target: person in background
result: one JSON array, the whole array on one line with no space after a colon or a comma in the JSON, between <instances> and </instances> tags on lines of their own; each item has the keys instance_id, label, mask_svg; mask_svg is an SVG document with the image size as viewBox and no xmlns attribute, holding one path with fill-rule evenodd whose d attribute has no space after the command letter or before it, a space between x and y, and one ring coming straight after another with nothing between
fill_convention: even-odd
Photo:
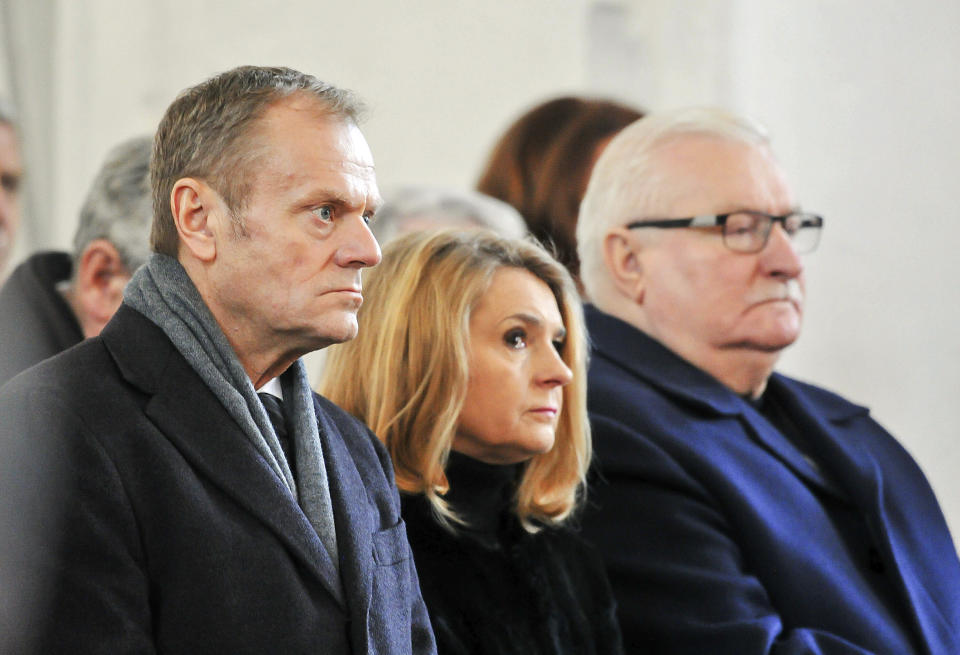
<instances>
[{"instance_id":1,"label":"person in background","mask_svg":"<svg viewBox=\"0 0 960 655\"><path fill-rule=\"evenodd\" d=\"M40 494L56 483L63 485L50 514L33 517L33 524L56 521L61 537L43 544L51 572L47 609L38 614L39 653L361 653L429 655L437 652L404 528L390 459L382 445L364 425L309 389L301 354L355 337L362 296L360 271L380 261L380 250L367 225L381 201L371 152L358 126L361 106L353 94L290 68L240 66L183 91L167 109L157 129L150 166L154 213L150 241L154 253L127 284L121 307L100 334L28 370L0 388L0 443L45 444L63 466L57 476L24 456L26 478Z\"/></svg>"},{"instance_id":2,"label":"person in background","mask_svg":"<svg viewBox=\"0 0 960 655\"><path fill-rule=\"evenodd\" d=\"M648 116L622 131L607 147L594 169L579 216L578 235L584 285L594 305L585 309L592 347L588 403L599 465L583 524L584 534L602 550L619 604L620 621L629 653L702 654L960 654L960 562L936 498L921 470L899 443L862 408L833 393L774 372L780 353L800 336L805 294L803 255L816 249L824 219L799 207L762 127L750 120L718 109L689 109Z\"/></svg>"},{"instance_id":3,"label":"person in background","mask_svg":"<svg viewBox=\"0 0 960 655\"><path fill-rule=\"evenodd\" d=\"M149 233L152 216L149 170L152 137L144 136L124 141L111 151L96 176L80 212L79 224L73 238L73 252L42 252L33 255L17 267L0 290L0 386L21 371L100 332L121 304L123 289L133 273L149 256Z\"/></svg>"},{"instance_id":4,"label":"person in background","mask_svg":"<svg viewBox=\"0 0 960 655\"><path fill-rule=\"evenodd\" d=\"M525 219L530 233L553 251L555 255L571 272L581 291L575 230L579 206L595 161L611 138L620 130L644 115L642 111L612 101L572 97L560 97L540 104L527 111L512 124L496 143L476 186L478 191L506 202L516 208Z\"/></svg>"},{"instance_id":5,"label":"person in background","mask_svg":"<svg viewBox=\"0 0 960 655\"><path fill-rule=\"evenodd\" d=\"M23 171L14 110L5 99L0 98L0 283L4 279L6 267L10 257L21 220L20 202L20 190Z\"/></svg>"},{"instance_id":6,"label":"person in background","mask_svg":"<svg viewBox=\"0 0 960 655\"><path fill-rule=\"evenodd\" d=\"M406 186L398 189L389 194L371 227L381 247L400 235L422 230L441 228L485 228L508 238L521 238L527 234L523 220L514 208L503 202L478 192L418 186Z\"/></svg>"},{"instance_id":7,"label":"person in background","mask_svg":"<svg viewBox=\"0 0 960 655\"><path fill-rule=\"evenodd\" d=\"M621 646L610 589L598 556L565 526L580 503L591 451L585 408L585 337L577 294L567 271L534 242L505 239L486 231L447 231L408 234L387 245L381 265L366 275L367 301L360 313L361 331L357 341L332 348L320 390L370 426L391 452L402 499L403 516L420 575L421 585L441 654L619 654Z\"/></svg>"}]
</instances>

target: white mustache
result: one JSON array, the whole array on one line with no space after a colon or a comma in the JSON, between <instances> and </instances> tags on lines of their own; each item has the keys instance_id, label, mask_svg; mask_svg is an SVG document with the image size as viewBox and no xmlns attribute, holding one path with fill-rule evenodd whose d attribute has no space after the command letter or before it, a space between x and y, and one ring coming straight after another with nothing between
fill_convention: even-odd
<instances>
[{"instance_id":1,"label":"white mustache","mask_svg":"<svg viewBox=\"0 0 960 655\"><path fill-rule=\"evenodd\" d=\"M799 283L795 278L790 278L785 285L786 291L786 299L794 302L801 305L804 299L803 291Z\"/></svg>"},{"instance_id":2,"label":"white mustache","mask_svg":"<svg viewBox=\"0 0 960 655\"><path fill-rule=\"evenodd\" d=\"M753 303L759 303L780 300L787 300L801 306L803 302L803 291L797 279L792 278L784 282L776 284L774 287L765 289L762 293L758 293L751 301Z\"/></svg>"}]
</instances>

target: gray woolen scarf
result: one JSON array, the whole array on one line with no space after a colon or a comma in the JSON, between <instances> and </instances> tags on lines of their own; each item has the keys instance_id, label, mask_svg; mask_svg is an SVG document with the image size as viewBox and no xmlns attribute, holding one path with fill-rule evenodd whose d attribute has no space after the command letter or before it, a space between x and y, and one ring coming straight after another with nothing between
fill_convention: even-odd
<instances>
[{"instance_id":1,"label":"gray woolen scarf","mask_svg":"<svg viewBox=\"0 0 960 655\"><path fill-rule=\"evenodd\" d=\"M138 269L124 291L124 301L159 326L219 400L266 462L284 483L311 523L330 554L335 567L339 568L332 505L311 390L303 361L298 360L280 377L284 398L284 412L291 433L297 465L297 477L295 481L271 422L248 376L223 332L184 269L175 258L155 253L146 264Z\"/></svg>"}]
</instances>

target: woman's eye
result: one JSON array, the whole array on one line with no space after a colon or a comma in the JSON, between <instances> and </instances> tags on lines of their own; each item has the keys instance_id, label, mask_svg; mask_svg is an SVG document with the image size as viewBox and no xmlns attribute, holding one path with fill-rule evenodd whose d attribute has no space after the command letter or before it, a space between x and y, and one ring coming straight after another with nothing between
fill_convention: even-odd
<instances>
[{"instance_id":1,"label":"woman's eye","mask_svg":"<svg viewBox=\"0 0 960 655\"><path fill-rule=\"evenodd\" d=\"M564 340L560 339L553 341L553 345L555 349L558 353L562 353L565 342Z\"/></svg>"},{"instance_id":2,"label":"woman's eye","mask_svg":"<svg viewBox=\"0 0 960 655\"><path fill-rule=\"evenodd\" d=\"M514 349L520 349L526 347L526 333L522 330L517 329L509 331L505 334L504 339L505 343L510 347Z\"/></svg>"},{"instance_id":3,"label":"woman's eye","mask_svg":"<svg viewBox=\"0 0 960 655\"><path fill-rule=\"evenodd\" d=\"M315 216L323 222L328 223L332 221L334 217L334 212L332 207L328 205L316 208L312 211Z\"/></svg>"}]
</instances>

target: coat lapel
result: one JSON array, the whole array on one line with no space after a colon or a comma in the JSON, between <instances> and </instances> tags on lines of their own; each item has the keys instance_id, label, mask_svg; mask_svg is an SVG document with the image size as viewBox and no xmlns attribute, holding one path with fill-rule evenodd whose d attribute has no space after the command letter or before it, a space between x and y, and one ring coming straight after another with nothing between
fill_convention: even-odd
<instances>
[{"instance_id":1,"label":"coat lapel","mask_svg":"<svg viewBox=\"0 0 960 655\"><path fill-rule=\"evenodd\" d=\"M743 420L752 436L809 486L818 492L830 494L847 502L850 498L842 487L834 482L828 469L823 468L824 460L815 453L804 453L750 404L741 400ZM809 433L803 424L798 427L809 437Z\"/></svg>"},{"instance_id":2,"label":"coat lapel","mask_svg":"<svg viewBox=\"0 0 960 655\"><path fill-rule=\"evenodd\" d=\"M380 528L373 521L369 508L370 504L364 483L354 463L354 458L347 448L343 436L315 399L314 403L330 488L331 499L333 506L338 547L340 555L340 574L351 617L351 629L354 648L357 652L367 652L368 628L373 572L373 547L372 534Z\"/></svg>"},{"instance_id":3,"label":"coat lapel","mask_svg":"<svg viewBox=\"0 0 960 655\"><path fill-rule=\"evenodd\" d=\"M922 543L929 535L908 534L907 529L915 522L903 514L904 508L909 512L910 504L897 497L905 491L886 480L881 466L863 443L860 435L842 427L842 423L856 416L869 413L866 408L848 403L826 408L812 403L806 395L797 391L793 382L776 375L776 382L785 388L796 408L796 415L804 417L812 439L816 441L818 453L822 459L844 473L844 483L855 505L862 510L886 566L892 566L915 626L928 644L941 644L941 648L933 648L932 652L954 652L957 647L955 633L946 617L921 582L930 574L918 567L926 562L915 554L924 550Z\"/></svg>"},{"instance_id":4,"label":"coat lapel","mask_svg":"<svg viewBox=\"0 0 960 655\"><path fill-rule=\"evenodd\" d=\"M125 378L151 395L144 412L196 470L207 477L273 532L276 536L328 590L341 605L345 602L333 563L313 528L286 487L262 458L218 400L158 327L134 310L123 306L103 334L104 341Z\"/></svg>"},{"instance_id":5,"label":"coat lapel","mask_svg":"<svg viewBox=\"0 0 960 655\"><path fill-rule=\"evenodd\" d=\"M606 354L608 358L617 365L629 369L632 373L679 402L720 418L727 417L739 421L750 437L771 453L809 486L820 492L837 495L841 493L789 440L746 401L709 375L677 355L638 329L612 316L588 306L586 312L590 334L597 336L595 348L599 354L604 355L604 344L616 344L617 351Z\"/></svg>"}]
</instances>

